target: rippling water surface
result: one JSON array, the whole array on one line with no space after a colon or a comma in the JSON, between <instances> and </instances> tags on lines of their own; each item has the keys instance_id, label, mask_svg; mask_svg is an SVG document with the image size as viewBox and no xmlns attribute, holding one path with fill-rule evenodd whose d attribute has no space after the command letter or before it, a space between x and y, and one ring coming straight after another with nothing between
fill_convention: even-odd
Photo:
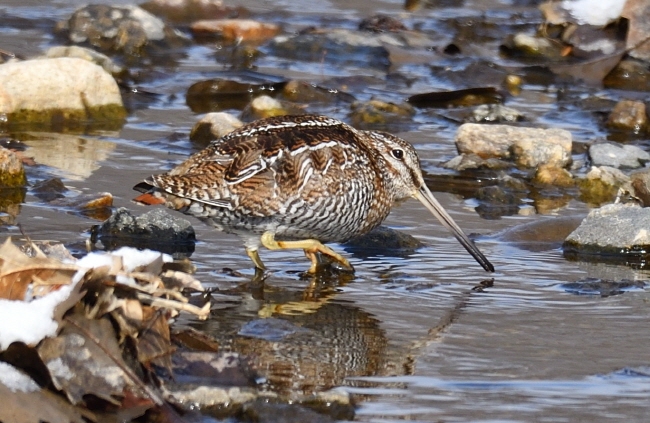
<instances>
[{"instance_id":1,"label":"rippling water surface","mask_svg":"<svg viewBox=\"0 0 650 423\"><path fill-rule=\"evenodd\" d=\"M530 223L553 226L559 219L584 217L588 206L573 199L543 215L520 215L485 221L476 214L474 200L442 192L436 196L466 232L479 234L476 242L498 271L486 274L436 220L418 203L411 200L395 210L385 224L420 239L425 245L417 250L394 252L382 250L346 253L357 270L355 277L333 273L307 279L301 275L308 263L299 251L262 252L263 261L274 271L263 289L248 284L254 273L237 237L216 232L193 220L199 239L193 258L200 281L228 295L208 322L181 321L221 340L224 345L251 355L269 380L270 388L291 394L338 387L353 393L359 406L356 420L378 422L404 421L569 422L647 421L650 410L650 332L647 289L632 288L619 295L577 295L562 285L588 278L646 280L648 272L623 266L568 261L562 257L561 238L532 242L506 236L511 228ZM97 135L47 136L28 142L27 154L46 167L39 170L41 177L62 176L67 186L79 192L110 191L115 197L115 205L145 212L130 202L135 193L129 188L146 176L172 166L196 150L186 138L197 117L184 103L188 85L224 71L224 66L214 61L213 46L193 45L179 63L143 85L159 96L147 105L135 107L122 131ZM438 19L487 14L498 20L518 11L520 16L533 16L534 7L516 1L466 2L461 6L425 9L419 18L403 14L401 1L367 2L360 1L298 2L268 1L243 3L254 11L269 13L293 28L333 22L352 29L360 19L378 10L435 27ZM27 55L37 54L53 43L50 24L66 17L83 2L10 1L0 4L0 48ZM557 87L528 86L508 104L525 112L535 125L567 128L580 143L605 134L593 117L572 103L558 104ZM458 124L430 111L419 111L410 124L398 127L399 135L414 143L422 155L423 167L430 174L445 174L439 164L455 155L453 137ZM16 221L35 239L60 240L81 251L90 226L97 222L46 207L29 194ZM355 74L358 69L289 61L270 56L260 59L258 72L316 79L326 76ZM402 76L413 78L412 92L455 88L426 67L413 65L402 70ZM355 93L361 100L378 94L384 99L404 99L409 89L396 92L387 85ZM288 327L257 320L273 317L289 322ZM345 111L331 107L323 112L345 119ZM17 226L2 227L5 234L19 235ZM284 331L280 341L268 334ZM586 95L594 88L575 88ZM475 290L483 282L490 286Z\"/></svg>"}]
</instances>

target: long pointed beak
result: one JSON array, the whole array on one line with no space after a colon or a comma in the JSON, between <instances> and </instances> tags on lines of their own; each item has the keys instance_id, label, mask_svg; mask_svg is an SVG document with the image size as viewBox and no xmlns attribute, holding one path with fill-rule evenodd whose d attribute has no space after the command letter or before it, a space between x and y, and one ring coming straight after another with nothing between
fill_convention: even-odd
<instances>
[{"instance_id":1,"label":"long pointed beak","mask_svg":"<svg viewBox=\"0 0 650 423\"><path fill-rule=\"evenodd\" d=\"M460 228L442 206L435 198L426 185L423 184L421 188L414 192L413 196L419 200L445 227L449 229L456 238L461 244L486 271L495 272L494 266L489 261Z\"/></svg>"}]
</instances>

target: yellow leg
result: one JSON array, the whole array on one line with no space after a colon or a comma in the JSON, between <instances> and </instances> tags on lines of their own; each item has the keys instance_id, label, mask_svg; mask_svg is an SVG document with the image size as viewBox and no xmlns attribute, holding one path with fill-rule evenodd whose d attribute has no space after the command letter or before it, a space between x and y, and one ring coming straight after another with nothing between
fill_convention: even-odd
<instances>
[{"instance_id":1,"label":"yellow leg","mask_svg":"<svg viewBox=\"0 0 650 423\"><path fill-rule=\"evenodd\" d=\"M262 270L262 271L267 269L266 268L261 259L259 256L257 249L252 249L246 248L246 252L249 257L253 262L256 268Z\"/></svg>"},{"instance_id":2,"label":"yellow leg","mask_svg":"<svg viewBox=\"0 0 650 423\"><path fill-rule=\"evenodd\" d=\"M316 273L318 265L317 253L319 252L329 257L340 264L346 269L350 271L354 271L354 269L350 263L343 257L317 240L313 239L309 239L294 241L276 241L272 232L265 232L261 237L261 243L267 248L271 250L286 249L303 249L306 255L311 261L311 266L308 271L310 273Z\"/></svg>"}]
</instances>

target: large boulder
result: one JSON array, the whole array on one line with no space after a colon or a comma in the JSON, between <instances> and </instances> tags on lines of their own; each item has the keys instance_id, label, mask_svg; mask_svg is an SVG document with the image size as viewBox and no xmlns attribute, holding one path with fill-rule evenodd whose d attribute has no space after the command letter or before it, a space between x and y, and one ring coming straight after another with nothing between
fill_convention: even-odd
<instances>
[{"instance_id":1,"label":"large boulder","mask_svg":"<svg viewBox=\"0 0 650 423\"><path fill-rule=\"evenodd\" d=\"M46 124L71 120L109 120L122 122L126 114L119 88L114 78L101 67L86 60L75 58L56 58L52 59L40 59L0 64L0 114L5 115L9 124L18 123L37 123Z\"/></svg>"}]
</instances>

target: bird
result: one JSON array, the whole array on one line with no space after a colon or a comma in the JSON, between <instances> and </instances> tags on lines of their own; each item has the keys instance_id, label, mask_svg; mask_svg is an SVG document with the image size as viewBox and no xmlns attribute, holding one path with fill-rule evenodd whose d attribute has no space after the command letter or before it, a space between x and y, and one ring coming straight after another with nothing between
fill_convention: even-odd
<instances>
[{"instance_id":1,"label":"bird","mask_svg":"<svg viewBox=\"0 0 650 423\"><path fill-rule=\"evenodd\" d=\"M267 270L258 253L261 246L271 250L302 249L311 263L308 273L315 274L320 267L322 254L352 273L354 268L345 257L324 244L333 242L342 243L371 231L386 219L394 205L410 198L418 199L457 239L461 244L486 271L494 272L494 266L464 233L433 195L425 183L415 148L406 141L387 132L358 130L340 120L325 116L305 114L276 116L251 122L213 141L209 145L166 173L152 175L133 188L144 193L133 200L147 204L163 204L170 208L195 217L219 230L239 236L257 271Z\"/></svg>"}]
</instances>

